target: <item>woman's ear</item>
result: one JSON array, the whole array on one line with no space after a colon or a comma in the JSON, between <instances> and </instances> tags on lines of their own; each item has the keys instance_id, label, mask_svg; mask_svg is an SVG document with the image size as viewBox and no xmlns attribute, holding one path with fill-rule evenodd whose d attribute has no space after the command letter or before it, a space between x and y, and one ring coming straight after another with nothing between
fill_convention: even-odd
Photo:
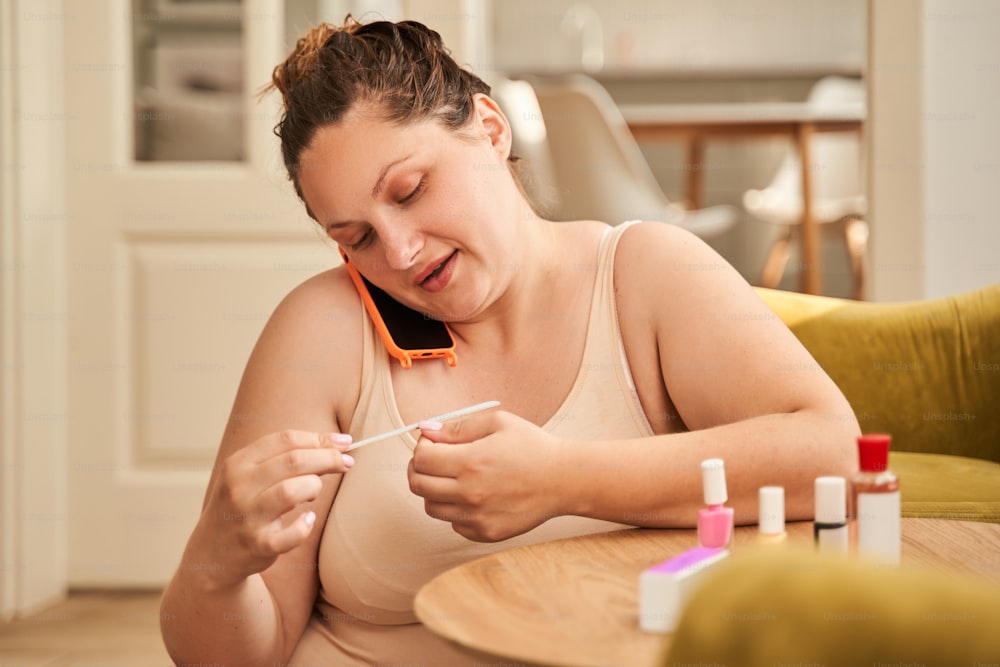
<instances>
[{"instance_id":1,"label":"woman's ear","mask_svg":"<svg viewBox=\"0 0 1000 667\"><path fill-rule=\"evenodd\" d=\"M496 102L487 95L478 93L473 96L474 111L477 115L480 124L489 139L492 146L502 162L506 161L510 155L512 140L510 124Z\"/></svg>"}]
</instances>

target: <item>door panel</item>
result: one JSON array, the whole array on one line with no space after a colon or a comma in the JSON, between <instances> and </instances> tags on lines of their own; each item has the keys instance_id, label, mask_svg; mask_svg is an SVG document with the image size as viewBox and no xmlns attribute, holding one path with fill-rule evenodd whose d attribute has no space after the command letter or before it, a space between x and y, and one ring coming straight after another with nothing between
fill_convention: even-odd
<instances>
[{"instance_id":1,"label":"door panel","mask_svg":"<svg viewBox=\"0 0 1000 667\"><path fill-rule=\"evenodd\" d=\"M241 13L244 92L242 96L243 139L242 162L136 162L135 123L160 123L158 136L168 136L178 117L162 111L151 114L133 107L132 34L135 19L129 0L79 0L71 3L66 31L67 106L69 331L69 583L90 586L162 585L173 571L198 512L213 459L247 356L264 322L282 296L307 277L339 263L339 258L305 214L284 174L273 133L278 101L273 94L259 102L255 94L283 55L283 4L278 0L228 2Z\"/></svg>"}]
</instances>

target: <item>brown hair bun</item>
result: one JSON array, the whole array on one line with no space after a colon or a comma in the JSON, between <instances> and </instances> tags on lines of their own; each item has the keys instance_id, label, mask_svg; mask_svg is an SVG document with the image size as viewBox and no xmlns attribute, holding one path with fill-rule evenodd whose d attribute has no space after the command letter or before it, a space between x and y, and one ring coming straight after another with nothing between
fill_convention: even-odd
<instances>
[{"instance_id":1,"label":"brown hair bun","mask_svg":"<svg viewBox=\"0 0 1000 667\"><path fill-rule=\"evenodd\" d=\"M298 41L289 56L273 70L271 85L265 90L276 89L282 94L284 111L274 131L280 139L284 163L301 199L302 193L296 176L301 155L318 129L337 122L355 105L364 104L390 121L399 123L433 119L456 131L466 125L473 108L474 94L489 94L491 88L476 75L460 67L452 57L438 33L415 21L360 23L349 14L341 27L324 22L312 28Z\"/></svg>"}]
</instances>

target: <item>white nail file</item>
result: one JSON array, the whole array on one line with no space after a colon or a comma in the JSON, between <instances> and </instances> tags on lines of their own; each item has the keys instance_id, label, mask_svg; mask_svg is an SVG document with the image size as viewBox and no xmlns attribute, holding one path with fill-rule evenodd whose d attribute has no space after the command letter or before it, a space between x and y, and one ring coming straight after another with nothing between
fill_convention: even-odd
<instances>
[{"instance_id":1,"label":"white nail file","mask_svg":"<svg viewBox=\"0 0 1000 667\"><path fill-rule=\"evenodd\" d=\"M442 422L460 417L491 408L499 406L501 402L493 400L485 402L429 418L421 421L435 421ZM361 440L352 444L347 450L348 452L364 446L396 436L419 428L420 421L406 426Z\"/></svg>"}]
</instances>

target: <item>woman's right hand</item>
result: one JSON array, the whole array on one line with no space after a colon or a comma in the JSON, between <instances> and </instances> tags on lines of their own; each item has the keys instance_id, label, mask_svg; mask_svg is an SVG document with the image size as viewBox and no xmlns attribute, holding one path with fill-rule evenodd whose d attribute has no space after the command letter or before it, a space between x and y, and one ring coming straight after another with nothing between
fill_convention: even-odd
<instances>
[{"instance_id":1,"label":"woman's right hand","mask_svg":"<svg viewBox=\"0 0 1000 667\"><path fill-rule=\"evenodd\" d=\"M188 546L185 561L194 555L202 564L186 563L189 568L196 567L206 575L208 586L219 589L238 585L250 575L266 570L280 555L294 549L307 539L316 521L316 515L308 506L319 495L323 485L321 475L347 472L355 461L346 451L352 441L349 435L286 430L262 437L225 458L215 471L202 513Z\"/></svg>"}]
</instances>

